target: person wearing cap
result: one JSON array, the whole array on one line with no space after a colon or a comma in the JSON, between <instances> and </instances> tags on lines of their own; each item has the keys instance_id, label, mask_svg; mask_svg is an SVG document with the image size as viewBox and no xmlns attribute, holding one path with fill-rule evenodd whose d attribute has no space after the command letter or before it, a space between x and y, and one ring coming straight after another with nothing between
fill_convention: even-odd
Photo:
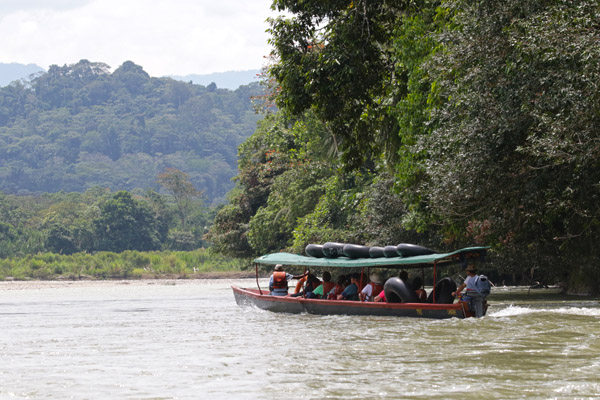
<instances>
[{"instance_id":1,"label":"person wearing cap","mask_svg":"<svg viewBox=\"0 0 600 400\"><path fill-rule=\"evenodd\" d=\"M477 274L477 270L474 264L469 264L466 269L467 277L461 285L457 289L453 294L454 296L458 296L462 290L466 288L466 294L470 300L471 306L475 313L477 318L482 317L483 315L483 303L484 299L483 297L476 288L475 285Z\"/></svg>"},{"instance_id":2,"label":"person wearing cap","mask_svg":"<svg viewBox=\"0 0 600 400\"><path fill-rule=\"evenodd\" d=\"M274 269L274 271L270 278L269 285L270 295L277 296L286 296L288 293L288 285L287 281L291 279L298 279L307 275L308 275L309 271L307 271L303 274L298 276L293 275L285 272L282 264L277 264Z\"/></svg>"},{"instance_id":3,"label":"person wearing cap","mask_svg":"<svg viewBox=\"0 0 600 400\"><path fill-rule=\"evenodd\" d=\"M370 281L362 290L359 294L360 301L366 301L368 302L373 301L374 297L378 295L382 291L383 287L381 283L381 280L378 274L374 273L370 275Z\"/></svg>"}]
</instances>

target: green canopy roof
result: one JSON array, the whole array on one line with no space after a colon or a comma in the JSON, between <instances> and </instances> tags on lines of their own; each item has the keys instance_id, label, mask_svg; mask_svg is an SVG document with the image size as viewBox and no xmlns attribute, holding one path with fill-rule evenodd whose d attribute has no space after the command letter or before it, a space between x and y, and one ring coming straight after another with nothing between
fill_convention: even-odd
<instances>
[{"instance_id":1,"label":"green canopy roof","mask_svg":"<svg viewBox=\"0 0 600 400\"><path fill-rule=\"evenodd\" d=\"M337 267L341 268L364 267L378 267L383 268L404 267L421 267L427 265L452 263L460 261L462 259L471 259L483 257L489 247L468 247L449 253L439 253L427 255L408 257L356 258L356 259L344 257L332 258L317 258L288 253L275 253L262 256L254 260L255 263L273 265L277 264L302 266L321 267Z\"/></svg>"}]
</instances>

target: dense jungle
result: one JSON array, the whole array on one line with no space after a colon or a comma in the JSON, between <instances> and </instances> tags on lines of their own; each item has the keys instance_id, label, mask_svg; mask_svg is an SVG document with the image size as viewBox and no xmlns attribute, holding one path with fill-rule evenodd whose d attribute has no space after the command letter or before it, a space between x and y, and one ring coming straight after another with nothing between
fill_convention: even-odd
<instances>
[{"instance_id":1,"label":"dense jungle","mask_svg":"<svg viewBox=\"0 0 600 400\"><path fill-rule=\"evenodd\" d=\"M273 0L273 7L287 15L270 21L272 52L264 69L261 91L252 85L231 91L148 77L139 66L127 62L110 75L102 65L82 61L78 65L53 68L26 84L14 83L0 90L0 172L2 180L0 243L6 259L40 252L75 253L208 249L209 253L246 260L267 252L286 250L301 253L307 244L331 241L372 245L416 243L442 252L471 245L491 246L485 272L496 282L562 284L572 293L591 294L599 292L600 186L600 24L600 7L596 1L532 0L475 1L309 1ZM226 115L243 97L254 100L255 115L246 103L237 117ZM230 187L210 179L217 174L235 178ZM159 105L167 114L155 113L149 105ZM83 67L93 75L77 73ZM170 155L178 161L164 162Z\"/></svg>"},{"instance_id":2,"label":"dense jungle","mask_svg":"<svg viewBox=\"0 0 600 400\"><path fill-rule=\"evenodd\" d=\"M470 245L491 245L488 267L495 280L524 284L534 281L566 285L572 293L598 293L600 221L600 64L600 7L596 1L420 1L306 1L276 0L272 6L293 16L271 20L272 64L268 67L270 95L265 105L274 105L278 111L268 113L253 136L240 146L238 185L230 194L230 201L217 215L209 235L213 247L222 252L247 256L287 248L300 253L307 244L331 241L377 245L415 243L443 251Z\"/></svg>"}]
</instances>

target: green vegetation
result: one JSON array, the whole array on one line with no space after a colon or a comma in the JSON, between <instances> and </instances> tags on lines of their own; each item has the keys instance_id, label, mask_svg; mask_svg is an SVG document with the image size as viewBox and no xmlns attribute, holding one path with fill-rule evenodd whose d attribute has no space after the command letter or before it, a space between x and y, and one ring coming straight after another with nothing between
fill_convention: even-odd
<instances>
[{"instance_id":1,"label":"green vegetation","mask_svg":"<svg viewBox=\"0 0 600 400\"><path fill-rule=\"evenodd\" d=\"M300 252L307 243L338 241L380 245L413 242L444 251L475 244L492 245L489 265L508 281L528 283L532 275L549 283L565 282L582 293L599 291L600 229L600 89L598 6L595 1L529 0L506 0L498 2L442 1L405 2L401 1L338 2L274 0L274 7L290 16L271 20L271 42L275 49L267 83L272 90L270 100L280 110L264 120L252 137L240 147L240 172L229 204L219 212L209 235L216 251L248 256L283 248Z\"/></svg>"},{"instance_id":2,"label":"green vegetation","mask_svg":"<svg viewBox=\"0 0 600 400\"><path fill-rule=\"evenodd\" d=\"M231 274L247 269L249 264L237 259L211 254L206 248L193 251L181 252L166 251L162 252L149 252L125 251L120 253L108 252L99 252L94 254L80 253L69 255L63 255L52 253L41 253L24 257L0 259L0 280L11 279L37 279L41 280L52 279L120 279L163 278L167 277L178 278L188 278L208 276L232 276Z\"/></svg>"},{"instance_id":3,"label":"green vegetation","mask_svg":"<svg viewBox=\"0 0 600 400\"><path fill-rule=\"evenodd\" d=\"M192 250L206 246L203 236L214 217L215 210L205 207L201 198L192 195L187 199L186 218L188 225L184 225L181 219L175 217L181 212L176 199L170 195L162 195L154 191L134 193L123 191L112 193L107 189L93 188L83 193L57 193L38 196L21 196L0 194L0 258L24 256L42 252L51 252L62 254L103 251L120 252L127 250L149 251L156 250ZM171 171L166 174L175 174L188 186L189 181L181 171Z\"/></svg>"},{"instance_id":4,"label":"green vegetation","mask_svg":"<svg viewBox=\"0 0 600 400\"><path fill-rule=\"evenodd\" d=\"M391 0L361 1L273 0L273 6L287 15L271 21L272 64L266 69L260 108L266 113L261 121L240 98L261 93L252 85L233 92L148 77L140 67L128 62L109 75L104 65L85 62L62 68L54 67L27 86L16 84L0 90L0 185L9 194L0 196L0 257L14 257L46 252L69 253L136 250L186 250L209 246L214 253L243 258L285 249L301 253L307 244L334 241L381 245L409 242L444 251L471 245L491 245L488 267L494 276L515 283L527 283L532 279L549 283L563 282L579 293L600 291L600 103L600 11L596 1L537 0L465 1L426 0L419 2ZM58 188L80 192L16 198L15 193L52 191ZM226 195L228 202L219 209L205 208L200 191L211 205ZM234 174L236 159L239 165L233 189L222 182ZM109 192L92 185L131 192Z\"/></svg>"},{"instance_id":5,"label":"green vegetation","mask_svg":"<svg viewBox=\"0 0 600 400\"><path fill-rule=\"evenodd\" d=\"M207 247L204 236L228 190L234 186L230 179L236 174L237 146L250 136L261 116L254 112L252 97L264 92L257 83L233 91L218 89L213 83L206 87L164 78L152 78L139 66L127 61L110 74L108 65L82 60L75 65L51 66L47 73L40 73L29 82L15 82L0 89L0 259L6 259L11 272L2 274L16 278L33 277L42 278L61 275L63 270L70 276L121 277L140 275L138 267L113 255L115 262L104 263L107 254L135 251L187 251ZM154 270L163 273L190 273L192 267L182 266L180 271L171 270L163 259ZM57 254L58 264L45 262L50 253Z\"/></svg>"},{"instance_id":6,"label":"green vegetation","mask_svg":"<svg viewBox=\"0 0 600 400\"><path fill-rule=\"evenodd\" d=\"M170 167L187 173L192 184L203 193L208 204L220 203L233 185L230 180L236 173L237 148L253 131L260 116L254 112L251 97L263 93L258 83L240 87L234 91L219 89L213 84L206 87L164 78L152 78L139 66L127 61L110 74L108 65L82 60L76 64L61 67L54 65L25 84L18 81L0 89L0 191L11 194L38 194L46 192L81 192L96 186L113 190L158 189L157 176Z\"/></svg>"}]
</instances>

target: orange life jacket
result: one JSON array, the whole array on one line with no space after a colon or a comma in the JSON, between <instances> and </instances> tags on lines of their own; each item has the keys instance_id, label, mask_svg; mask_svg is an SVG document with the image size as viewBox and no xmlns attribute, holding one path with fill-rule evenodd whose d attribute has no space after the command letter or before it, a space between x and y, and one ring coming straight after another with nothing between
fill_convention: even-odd
<instances>
[{"instance_id":1,"label":"orange life jacket","mask_svg":"<svg viewBox=\"0 0 600 400\"><path fill-rule=\"evenodd\" d=\"M275 289L288 289L287 275L285 271L274 271L273 274L273 283L272 288Z\"/></svg>"},{"instance_id":2,"label":"orange life jacket","mask_svg":"<svg viewBox=\"0 0 600 400\"><path fill-rule=\"evenodd\" d=\"M305 277L300 278L297 283L295 289L294 293L300 293L302 290L303 286L307 279L307 276L303 276Z\"/></svg>"}]
</instances>

